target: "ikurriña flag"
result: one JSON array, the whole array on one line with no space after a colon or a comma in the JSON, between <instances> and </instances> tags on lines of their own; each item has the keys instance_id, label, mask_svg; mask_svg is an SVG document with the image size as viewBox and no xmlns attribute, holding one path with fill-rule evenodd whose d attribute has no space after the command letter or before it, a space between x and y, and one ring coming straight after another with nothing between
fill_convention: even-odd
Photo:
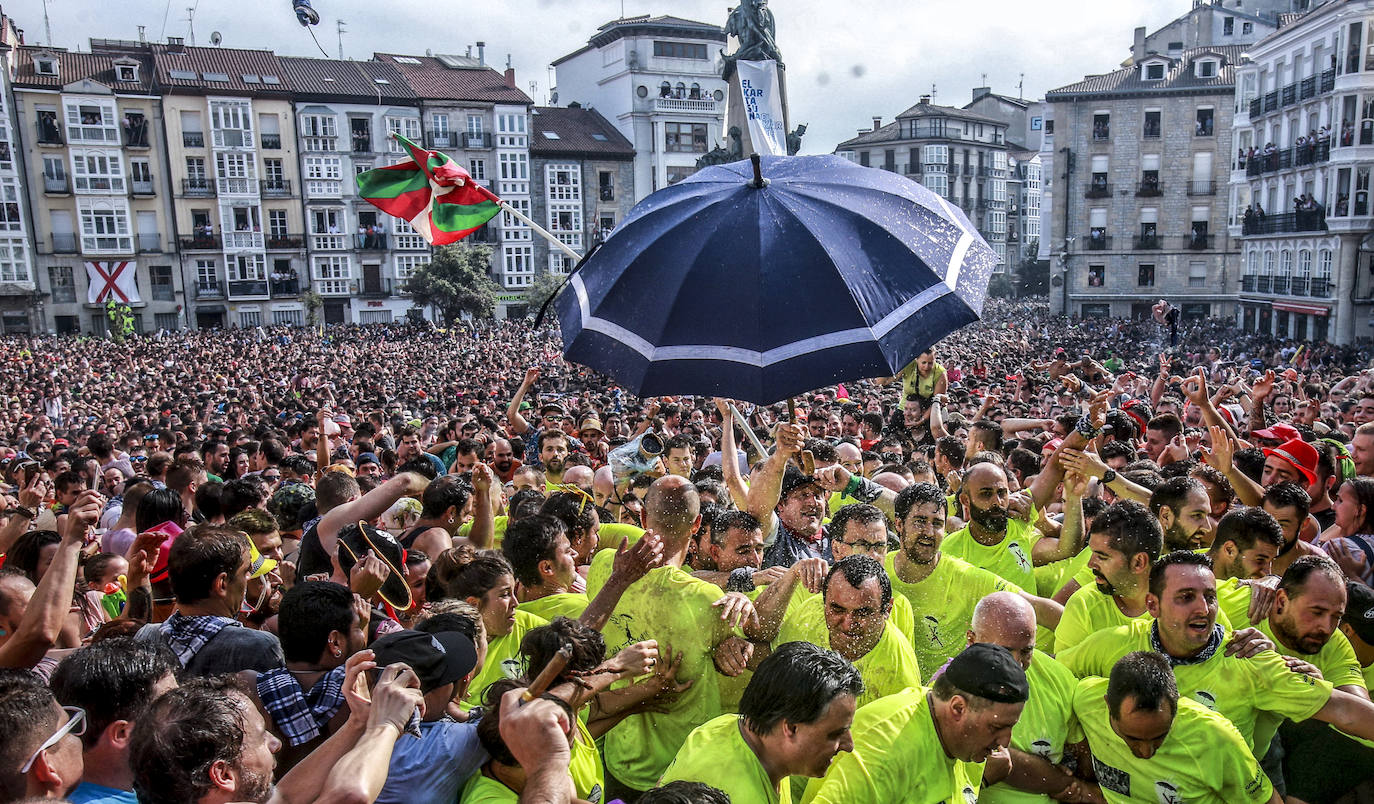
<instances>
[{"instance_id":1,"label":"ikurri\u00f1a flag","mask_svg":"<svg viewBox=\"0 0 1374 804\"><path fill-rule=\"evenodd\" d=\"M360 173L356 179L360 196L389 215L404 219L431 245L443 245L453 243L471 234L500 212L500 199L445 154L420 148L403 136L392 133L410 154L410 160Z\"/></svg>"}]
</instances>

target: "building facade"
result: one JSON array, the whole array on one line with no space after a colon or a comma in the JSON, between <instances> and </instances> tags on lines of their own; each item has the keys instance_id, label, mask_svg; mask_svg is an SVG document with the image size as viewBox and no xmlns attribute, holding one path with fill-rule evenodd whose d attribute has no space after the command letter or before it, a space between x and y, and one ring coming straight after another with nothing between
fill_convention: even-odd
<instances>
[{"instance_id":1,"label":"building facade","mask_svg":"<svg viewBox=\"0 0 1374 804\"><path fill-rule=\"evenodd\" d=\"M556 102L565 105L576 103L599 112L631 142L635 150L634 177L635 201L695 173L698 158L724 141L725 99L728 85L721 77L720 51L726 47L726 34L721 27L670 16L644 16L614 20L600 27L586 46L553 62L557 76Z\"/></svg>"},{"instance_id":2,"label":"building facade","mask_svg":"<svg viewBox=\"0 0 1374 804\"><path fill-rule=\"evenodd\" d=\"M19 138L24 147L25 184L33 207L34 258L39 290L45 296L41 314L31 318L35 330L63 333L105 333L109 324L105 304L111 300L130 307L136 331L185 327L185 288L177 262L163 156L161 107L154 90L150 53L140 44L93 40L90 54L22 45L15 54L13 83L16 115L29 129ZM6 189L6 208L18 208Z\"/></svg>"},{"instance_id":3,"label":"building facade","mask_svg":"<svg viewBox=\"0 0 1374 804\"><path fill-rule=\"evenodd\" d=\"M377 61L394 66L406 80L419 102L419 126L428 147L445 152L512 207L529 216L531 209L529 138L531 99L516 87L515 70L507 66L504 74L486 65L485 43L478 43L478 55L411 56L391 54L375 54ZM485 227L469 237L470 242L492 245L492 276L502 289L496 314L504 318L514 306L523 308L523 292L533 281L536 271L532 230L517 218L504 211Z\"/></svg>"},{"instance_id":4,"label":"building facade","mask_svg":"<svg viewBox=\"0 0 1374 804\"><path fill-rule=\"evenodd\" d=\"M44 299L35 270L31 233L32 212L23 174L23 153L16 125L23 121L14 115L14 97L11 84L12 66L16 61L20 34L9 17L0 13L0 50L3 54L5 69L0 69L0 214L4 215L0 223L0 333L32 333L45 331Z\"/></svg>"},{"instance_id":5,"label":"building facade","mask_svg":"<svg viewBox=\"0 0 1374 804\"><path fill-rule=\"evenodd\" d=\"M1369 176L1374 169L1374 1L1321 3L1288 23L1267 39L1249 48L1250 60L1239 68L1234 123L1238 151L1231 175L1232 210L1231 231L1241 242L1241 279L1237 320L1244 329L1290 338L1325 340L1345 344L1374 334L1374 248Z\"/></svg>"},{"instance_id":6,"label":"building facade","mask_svg":"<svg viewBox=\"0 0 1374 804\"><path fill-rule=\"evenodd\" d=\"M905 174L960 208L1000 258L999 273L1006 270L1008 254L1008 214L1015 201L1009 194L1010 161L1006 122L956 108L931 104L929 96L921 96L919 103L898 115L895 121L885 125L875 116L872 128L836 146L835 153L861 165Z\"/></svg>"},{"instance_id":7,"label":"building facade","mask_svg":"<svg viewBox=\"0 0 1374 804\"><path fill-rule=\"evenodd\" d=\"M628 213L634 202L634 147L601 113L584 108L536 107L532 123L531 162L533 218L579 255L611 232ZM540 237L534 243L537 269L557 275L567 275L576 261Z\"/></svg>"},{"instance_id":8,"label":"building facade","mask_svg":"<svg viewBox=\"0 0 1374 804\"><path fill-rule=\"evenodd\" d=\"M1237 245L1229 234L1226 187L1230 174L1235 66L1244 47L1224 46L1185 50L1178 57L1136 51L1130 66L1047 92L1046 100L1053 122L1055 186L1052 196L1051 230L1042 232L1042 241L1051 240L1051 311L1085 317L1144 317L1157 299L1170 299L1188 319L1232 315L1238 286Z\"/></svg>"}]
</instances>

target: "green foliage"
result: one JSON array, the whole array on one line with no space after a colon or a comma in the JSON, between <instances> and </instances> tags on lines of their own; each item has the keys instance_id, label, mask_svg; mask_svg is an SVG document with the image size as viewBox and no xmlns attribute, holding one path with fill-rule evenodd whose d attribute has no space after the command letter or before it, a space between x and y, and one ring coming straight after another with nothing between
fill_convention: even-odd
<instances>
[{"instance_id":1,"label":"green foliage","mask_svg":"<svg viewBox=\"0 0 1374 804\"><path fill-rule=\"evenodd\" d=\"M555 294L564 282L564 276L554 274L546 270L537 274L532 283L526 292L527 311L530 316L535 316L548 299Z\"/></svg>"},{"instance_id":2,"label":"green foliage","mask_svg":"<svg viewBox=\"0 0 1374 804\"><path fill-rule=\"evenodd\" d=\"M987 296L994 298L1011 298L1014 294L1014 287L1008 272L1004 272L995 274L990 279L987 290Z\"/></svg>"},{"instance_id":3,"label":"green foliage","mask_svg":"<svg viewBox=\"0 0 1374 804\"><path fill-rule=\"evenodd\" d=\"M417 269L406 283L406 291L417 306L433 306L442 317L445 325L452 325L464 312L476 318L489 318L494 314L499 287L490 278L488 273L492 251L490 246L460 243L437 248L430 263Z\"/></svg>"}]
</instances>

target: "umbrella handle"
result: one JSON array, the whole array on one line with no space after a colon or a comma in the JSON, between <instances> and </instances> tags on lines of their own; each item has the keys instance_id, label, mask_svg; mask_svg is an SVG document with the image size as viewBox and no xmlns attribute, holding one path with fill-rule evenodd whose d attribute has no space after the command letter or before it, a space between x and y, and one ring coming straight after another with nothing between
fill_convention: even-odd
<instances>
[{"instance_id":1,"label":"umbrella handle","mask_svg":"<svg viewBox=\"0 0 1374 804\"><path fill-rule=\"evenodd\" d=\"M756 189L762 189L768 185L769 181L762 176L761 169L761 156L757 153L753 153L750 157L754 175L754 180L749 184Z\"/></svg>"}]
</instances>

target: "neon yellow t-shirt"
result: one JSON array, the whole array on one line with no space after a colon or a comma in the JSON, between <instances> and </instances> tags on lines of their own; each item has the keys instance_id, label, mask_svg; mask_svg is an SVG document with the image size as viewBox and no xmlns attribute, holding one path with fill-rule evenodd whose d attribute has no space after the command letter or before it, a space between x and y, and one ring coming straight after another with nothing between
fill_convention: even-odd
<instances>
[{"instance_id":1,"label":"neon yellow t-shirt","mask_svg":"<svg viewBox=\"0 0 1374 804\"><path fill-rule=\"evenodd\" d=\"M1104 796L1111 804L1177 802L1192 804L1232 804L1268 802L1273 794L1272 785L1254 757L1243 736L1229 720L1187 698L1181 698L1173 724L1162 745L1150 759L1137 758L1111 727L1106 699L1107 680L1096 678L1080 682L1073 697L1073 709L1091 747L1094 768Z\"/></svg>"},{"instance_id":2,"label":"neon yellow t-shirt","mask_svg":"<svg viewBox=\"0 0 1374 804\"><path fill-rule=\"evenodd\" d=\"M857 710L851 730L855 750L838 754L823 777L809 782L801 804L937 804L944 801L959 804L975 800L983 773L983 763L966 763L949 757L945 752L935 729L927 698L928 688L917 687L878 700Z\"/></svg>"},{"instance_id":3,"label":"neon yellow t-shirt","mask_svg":"<svg viewBox=\"0 0 1374 804\"><path fill-rule=\"evenodd\" d=\"M1086 569L1091 553L1090 549L1085 548L1072 558L1066 559L1035 567L1035 573L1037 594L1043 597L1052 598L1075 576Z\"/></svg>"},{"instance_id":4,"label":"neon yellow t-shirt","mask_svg":"<svg viewBox=\"0 0 1374 804\"><path fill-rule=\"evenodd\" d=\"M999 543L990 546L979 543L972 535L968 525L946 537L940 548L945 555L959 558L976 567L982 568L1024 589L1033 589L1037 587L1032 558L1033 547L1044 535L1029 522L1013 518L1008 520L1005 537ZM1038 512L1032 507L1030 522L1034 522Z\"/></svg>"},{"instance_id":5,"label":"neon yellow t-shirt","mask_svg":"<svg viewBox=\"0 0 1374 804\"><path fill-rule=\"evenodd\" d=\"M921 685L920 669L908 638L892 623L890 615L882 634L873 649L853 663L862 676L865 686L864 692L858 699L858 705L863 706L879 698ZM794 641L805 641L830 650L829 632L824 617L824 602L821 595L812 595L794 610L789 612L780 629L776 645Z\"/></svg>"},{"instance_id":6,"label":"neon yellow t-shirt","mask_svg":"<svg viewBox=\"0 0 1374 804\"><path fill-rule=\"evenodd\" d=\"M626 523L600 523L598 530L598 550L606 549L615 550L623 540L628 539L631 546L646 533L641 527Z\"/></svg>"},{"instance_id":7,"label":"neon yellow t-shirt","mask_svg":"<svg viewBox=\"0 0 1374 804\"><path fill-rule=\"evenodd\" d=\"M728 794L732 804L780 804L791 800L788 778L782 779L778 788L774 788L757 756L745 741L740 730L740 717L735 714L723 714L694 729L657 783L661 785L674 781L692 781L705 783Z\"/></svg>"},{"instance_id":8,"label":"neon yellow t-shirt","mask_svg":"<svg viewBox=\"0 0 1374 804\"><path fill-rule=\"evenodd\" d=\"M550 622L557 617L561 616L576 619L580 617L590 603L586 594L567 592L553 594L537 599L521 602L518 609L530 613Z\"/></svg>"},{"instance_id":9,"label":"neon yellow t-shirt","mask_svg":"<svg viewBox=\"0 0 1374 804\"><path fill-rule=\"evenodd\" d=\"M1236 628L1241 628L1256 625L1250 621L1248 611L1252 596L1252 589L1247 585L1241 585L1238 578L1230 578L1223 580L1217 580L1218 609L1226 616L1228 621Z\"/></svg>"},{"instance_id":10,"label":"neon yellow t-shirt","mask_svg":"<svg viewBox=\"0 0 1374 804\"><path fill-rule=\"evenodd\" d=\"M1135 617L1129 617L1122 611L1112 596L1102 593L1094 582L1076 591L1067 601L1056 632L1056 650L1061 653L1077 645L1090 635L1096 632L1125 625L1134 620L1153 621L1148 610Z\"/></svg>"},{"instance_id":11,"label":"neon yellow t-shirt","mask_svg":"<svg viewBox=\"0 0 1374 804\"><path fill-rule=\"evenodd\" d=\"M1265 651L1250 659L1227 657L1222 647L1206 660L1193 664L1177 664L1174 669L1179 694L1223 714L1235 725L1252 749L1264 754L1280 719L1306 720L1322 708L1331 697L1332 684L1291 671L1277 652ZM1092 634L1072 649L1059 654L1058 659L1079 678L1094 676L1107 677L1116 661L1132 651L1152 650L1150 635L1152 622L1134 620L1127 625Z\"/></svg>"},{"instance_id":12,"label":"neon yellow t-shirt","mask_svg":"<svg viewBox=\"0 0 1374 804\"><path fill-rule=\"evenodd\" d=\"M916 584L909 584L900 580L894 568L895 553L889 553L884 562L895 594L906 597L919 618L909 635L922 677L928 679L947 661L963 649L973 610L979 600L992 592L1006 590L1020 592L1019 587L986 570L972 566L960 559L942 553L935 568L928 577Z\"/></svg>"},{"instance_id":13,"label":"neon yellow t-shirt","mask_svg":"<svg viewBox=\"0 0 1374 804\"><path fill-rule=\"evenodd\" d=\"M503 540L509 521L508 516L504 515L493 516L493 529L494 533L492 549L500 550ZM470 533L474 522L470 520L460 525L457 535L465 539L470 537Z\"/></svg>"},{"instance_id":14,"label":"neon yellow t-shirt","mask_svg":"<svg viewBox=\"0 0 1374 804\"><path fill-rule=\"evenodd\" d=\"M525 635L534 628L547 624L547 620L517 607L515 614L515 622L509 634L489 638L487 654L483 666L471 683L468 696L461 702L465 709L483 705L482 695L491 684L502 678L518 678L524 674L524 667L519 655L519 646Z\"/></svg>"},{"instance_id":15,"label":"neon yellow t-shirt","mask_svg":"<svg viewBox=\"0 0 1374 804\"><path fill-rule=\"evenodd\" d=\"M1038 756L1054 764L1062 761L1064 744L1080 740L1073 712L1073 697L1078 681L1071 672L1051 656L1036 650L1027 674L1030 695L1019 719L1012 731L1011 746L1025 753ZM1050 804L1050 796L1017 790L1004 782L983 789L979 796L979 804Z\"/></svg>"},{"instance_id":16,"label":"neon yellow t-shirt","mask_svg":"<svg viewBox=\"0 0 1374 804\"><path fill-rule=\"evenodd\" d=\"M604 749L606 767L611 774L634 789L646 790L654 786L693 729L721 714L720 689L714 678L713 649L732 632L712 604L724 595L719 587L696 578L676 566L655 568L625 591L603 630L608 657L634 642L655 638L662 649L684 654L678 678L695 682L666 713L642 713L629 716L606 735ZM609 576L615 551L606 550L595 555L587 578L588 596L593 598Z\"/></svg>"},{"instance_id":17,"label":"neon yellow t-shirt","mask_svg":"<svg viewBox=\"0 0 1374 804\"><path fill-rule=\"evenodd\" d=\"M569 770L578 798L593 804L600 804L604 798L605 780L602 759L594 739L581 717L573 718L577 733L572 743Z\"/></svg>"},{"instance_id":18,"label":"neon yellow t-shirt","mask_svg":"<svg viewBox=\"0 0 1374 804\"><path fill-rule=\"evenodd\" d=\"M466 781L459 797L459 804L518 804L519 795L499 781L485 776L480 769Z\"/></svg>"}]
</instances>

